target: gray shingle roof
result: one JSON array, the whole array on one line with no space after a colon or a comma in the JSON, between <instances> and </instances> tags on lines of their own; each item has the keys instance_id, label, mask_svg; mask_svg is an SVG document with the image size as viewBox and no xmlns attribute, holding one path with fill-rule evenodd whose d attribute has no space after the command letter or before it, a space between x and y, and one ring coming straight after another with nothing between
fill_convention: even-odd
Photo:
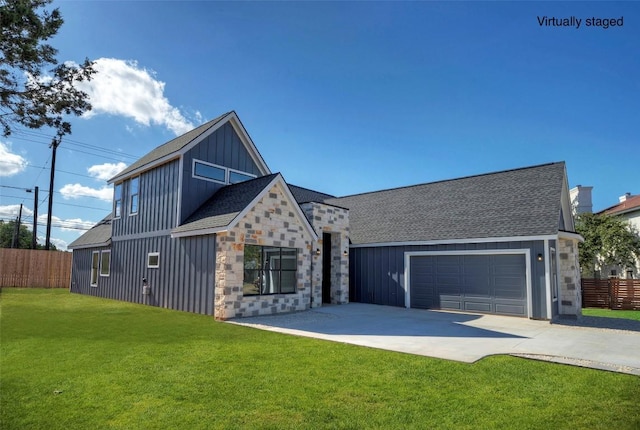
<instances>
[{"instance_id":1,"label":"gray shingle roof","mask_svg":"<svg viewBox=\"0 0 640 430\"><path fill-rule=\"evenodd\" d=\"M298 204L310 202L316 202L321 203L330 198L336 198L334 196L316 191L294 185L288 184L290 190Z\"/></svg>"},{"instance_id":2,"label":"gray shingle roof","mask_svg":"<svg viewBox=\"0 0 640 430\"><path fill-rule=\"evenodd\" d=\"M176 228L173 232L178 233L206 229L218 228L227 226L236 216L246 208L249 204L278 174L272 174L236 184L225 186L219 190L199 208L180 226Z\"/></svg>"},{"instance_id":3,"label":"gray shingle roof","mask_svg":"<svg viewBox=\"0 0 640 430\"><path fill-rule=\"evenodd\" d=\"M112 229L111 223L112 215L110 214L89 230L77 239L67 246L69 249L90 247L104 245L108 245L111 239Z\"/></svg>"},{"instance_id":4,"label":"gray shingle roof","mask_svg":"<svg viewBox=\"0 0 640 430\"><path fill-rule=\"evenodd\" d=\"M154 149L136 161L110 180L109 182L116 182L121 179L126 177L130 173L139 168L152 163L164 157L179 151L195 139L220 122L232 112L228 112L208 122Z\"/></svg>"},{"instance_id":5,"label":"gray shingle roof","mask_svg":"<svg viewBox=\"0 0 640 430\"><path fill-rule=\"evenodd\" d=\"M349 208L350 237L352 244L359 244L481 238L544 235L558 234L562 190L565 185L565 162L560 162L530 167L363 194L325 200L325 203Z\"/></svg>"}]
</instances>

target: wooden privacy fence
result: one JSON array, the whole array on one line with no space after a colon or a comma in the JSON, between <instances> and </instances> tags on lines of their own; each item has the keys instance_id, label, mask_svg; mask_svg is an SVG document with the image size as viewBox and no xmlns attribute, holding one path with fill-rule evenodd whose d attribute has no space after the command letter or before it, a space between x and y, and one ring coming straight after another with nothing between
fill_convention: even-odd
<instances>
[{"instance_id":1,"label":"wooden privacy fence","mask_svg":"<svg viewBox=\"0 0 640 430\"><path fill-rule=\"evenodd\" d=\"M72 260L72 252L19 249L0 249L0 287L69 288L70 284Z\"/></svg>"},{"instance_id":2,"label":"wooden privacy fence","mask_svg":"<svg viewBox=\"0 0 640 430\"><path fill-rule=\"evenodd\" d=\"M640 280L636 279L625 279L612 278L608 279L581 279L582 293L582 303L583 307L593 307L630 310L640 310Z\"/></svg>"}]
</instances>

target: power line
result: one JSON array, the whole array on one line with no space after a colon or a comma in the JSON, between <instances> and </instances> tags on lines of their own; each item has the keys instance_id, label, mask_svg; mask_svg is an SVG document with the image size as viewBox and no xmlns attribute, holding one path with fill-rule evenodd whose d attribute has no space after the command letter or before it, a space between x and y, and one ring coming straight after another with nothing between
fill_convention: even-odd
<instances>
[{"instance_id":1,"label":"power line","mask_svg":"<svg viewBox=\"0 0 640 430\"><path fill-rule=\"evenodd\" d=\"M84 205L80 205L68 203L65 203L57 202L56 205L62 205L66 206L83 208L88 209L104 211L109 211L112 209L108 208L109 209L94 207ZM13 198L19 200L23 199L27 199L19 196L17 196L0 194L0 197L7 198Z\"/></svg>"},{"instance_id":2,"label":"power line","mask_svg":"<svg viewBox=\"0 0 640 430\"><path fill-rule=\"evenodd\" d=\"M107 154L116 155L120 157L118 161L122 158L138 159L140 156L129 154L122 152L116 151L85 143L66 138L63 141L70 146L83 148L92 150L93 151L102 152ZM45 137L52 138L52 136L48 136L43 134L18 130L16 134L21 135L19 134L35 137ZM45 142L22 137L14 137L14 138L25 141L46 145L50 145L50 142ZM75 151L97 156L101 156L103 155L77 150L79 149L72 149Z\"/></svg>"}]
</instances>

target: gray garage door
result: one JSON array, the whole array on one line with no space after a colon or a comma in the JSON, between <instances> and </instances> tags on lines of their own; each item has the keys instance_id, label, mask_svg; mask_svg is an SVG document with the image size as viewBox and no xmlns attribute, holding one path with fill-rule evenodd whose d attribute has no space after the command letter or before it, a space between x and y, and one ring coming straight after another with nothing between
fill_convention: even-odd
<instances>
[{"instance_id":1,"label":"gray garage door","mask_svg":"<svg viewBox=\"0 0 640 430\"><path fill-rule=\"evenodd\" d=\"M520 316L527 316L526 274L525 255L451 255L429 256L412 256L410 264L410 295L411 307L427 309L445 309Z\"/></svg>"}]
</instances>

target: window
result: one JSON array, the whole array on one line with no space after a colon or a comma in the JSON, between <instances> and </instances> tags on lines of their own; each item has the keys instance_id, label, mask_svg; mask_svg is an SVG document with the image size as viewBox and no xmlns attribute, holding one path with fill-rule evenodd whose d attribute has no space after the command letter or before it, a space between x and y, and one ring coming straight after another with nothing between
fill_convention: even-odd
<instances>
[{"instance_id":1,"label":"window","mask_svg":"<svg viewBox=\"0 0 640 430\"><path fill-rule=\"evenodd\" d=\"M200 179L203 179L221 183L224 184L226 183L226 169L222 167L200 161L194 160L193 171L193 176Z\"/></svg>"},{"instance_id":2,"label":"window","mask_svg":"<svg viewBox=\"0 0 640 430\"><path fill-rule=\"evenodd\" d=\"M91 276L90 285L93 286L97 286L98 275L99 261L99 254L101 254L97 251L92 252L91 271Z\"/></svg>"},{"instance_id":3,"label":"window","mask_svg":"<svg viewBox=\"0 0 640 430\"><path fill-rule=\"evenodd\" d=\"M255 176L249 174L236 171L230 169L229 172L229 181L228 179L229 184L233 184L243 182L255 178Z\"/></svg>"},{"instance_id":4,"label":"window","mask_svg":"<svg viewBox=\"0 0 640 430\"><path fill-rule=\"evenodd\" d=\"M102 251L100 261L100 276L107 277L110 275L110 257L111 251L105 250L107 251Z\"/></svg>"},{"instance_id":5,"label":"window","mask_svg":"<svg viewBox=\"0 0 640 430\"><path fill-rule=\"evenodd\" d=\"M131 178L130 189L130 215L138 214L139 204L139 177Z\"/></svg>"},{"instance_id":6,"label":"window","mask_svg":"<svg viewBox=\"0 0 640 430\"><path fill-rule=\"evenodd\" d=\"M225 185L238 183L256 178L256 175L228 168L203 161L194 159L193 161L192 176L195 178L220 183Z\"/></svg>"},{"instance_id":7,"label":"window","mask_svg":"<svg viewBox=\"0 0 640 430\"><path fill-rule=\"evenodd\" d=\"M121 216L122 204L122 183L114 185L114 218L118 218Z\"/></svg>"},{"instance_id":8,"label":"window","mask_svg":"<svg viewBox=\"0 0 640 430\"><path fill-rule=\"evenodd\" d=\"M147 268L158 268L159 266L159 255L161 255L157 252L153 252L148 254Z\"/></svg>"},{"instance_id":9,"label":"window","mask_svg":"<svg viewBox=\"0 0 640 430\"><path fill-rule=\"evenodd\" d=\"M245 245L244 256L244 270L243 291L244 295L255 295L278 294L295 293L297 281L297 249L291 248L267 247L252 245Z\"/></svg>"}]
</instances>

